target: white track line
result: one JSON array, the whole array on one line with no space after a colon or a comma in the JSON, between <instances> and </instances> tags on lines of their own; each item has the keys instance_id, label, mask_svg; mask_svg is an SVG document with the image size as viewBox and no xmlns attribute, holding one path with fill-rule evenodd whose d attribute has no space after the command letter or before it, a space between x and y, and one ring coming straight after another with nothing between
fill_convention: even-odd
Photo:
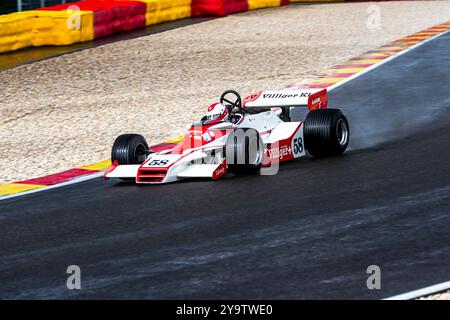
<instances>
[{"instance_id":1,"label":"white track line","mask_svg":"<svg viewBox=\"0 0 450 320\"><path fill-rule=\"evenodd\" d=\"M449 281L431 286L416 290L405 293L388 298L382 300L408 300L415 299L421 297L430 295L444 291L449 290L450 288L450 281Z\"/></svg>"},{"instance_id":2,"label":"white track line","mask_svg":"<svg viewBox=\"0 0 450 320\"><path fill-rule=\"evenodd\" d=\"M34 193L51 189L53 189L70 185L89 180L103 176L103 171L99 172L97 172L92 174L88 174L84 176L78 177L71 180L67 181L54 185L48 186L19 193L0 197L0 201L17 197Z\"/></svg>"},{"instance_id":3,"label":"white track line","mask_svg":"<svg viewBox=\"0 0 450 320\"><path fill-rule=\"evenodd\" d=\"M416 44L380 62L373 65L360 72L349 77L331 86L327 87L327 90L330 91L354 79L359 77L384 64L412 50L433 40L438 37L450 32L450 30L447 30L423 41ZM59 184L42 188L37 189L23 192L6 196L0 196L0 201L30 194L38 192L65 186L85 181L96 178L102 175L102 172L94 174L85 176L78 178Z\"/></svg>"}]
</instances>

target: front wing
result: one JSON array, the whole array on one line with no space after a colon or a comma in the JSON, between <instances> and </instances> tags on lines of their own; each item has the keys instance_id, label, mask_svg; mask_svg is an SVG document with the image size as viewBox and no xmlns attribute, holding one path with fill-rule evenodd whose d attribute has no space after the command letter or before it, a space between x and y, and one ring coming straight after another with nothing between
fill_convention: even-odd
<instances>
[{"instance_id":1,"label":"front wing","mask_svg":"<svg viewBox=\"0 0 450 320\"><path fill-rule=\"evenodd\" d=\"M202 152L196 152L186 156L179 155L177 160L172 159L168 160L171 155L150 155L144 163L140 165L119 165L115 163L105 172L104 176L106 179L111 178L134 178L137 183L150 184L157 184L173 182L187 178L209 178L214 180L218 179L226 173L226 164L225 160L217 164L206 164L200 163L202 158L207 155ZM168 163L170 165L164 165Z\"/></svg>"}]
</instances>

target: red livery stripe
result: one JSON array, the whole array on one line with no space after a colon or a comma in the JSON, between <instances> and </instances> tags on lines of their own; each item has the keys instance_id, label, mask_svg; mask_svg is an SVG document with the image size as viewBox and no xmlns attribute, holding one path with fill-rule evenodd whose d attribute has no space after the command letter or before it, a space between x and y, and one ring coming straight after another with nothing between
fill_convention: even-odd
<instances>
[{"instance_id":1,"label":"red livery stripe","mask_svg":"<svg viewBox=\"0 0 450 320\"><path fill-rule=\"evenodd\" d=\"M172 149L179 144L175 143L166 143L164 142L156 145L150 146L150 151L157 152L159 152L167 150Z\"/></svg>"}]
</instances>

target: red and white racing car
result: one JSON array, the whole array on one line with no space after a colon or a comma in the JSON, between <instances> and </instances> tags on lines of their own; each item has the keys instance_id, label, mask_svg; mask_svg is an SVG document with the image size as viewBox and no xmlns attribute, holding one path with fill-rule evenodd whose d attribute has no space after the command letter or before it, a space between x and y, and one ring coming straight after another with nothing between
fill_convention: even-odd
<instances>
[{"instance_id":1,"label":"red and white racing car","mask_svg":"<svg viewBox=\"0 0 450 320\"><path fill-rule=\"evenodd\" d=\"M105 171L104 178L113 178L132 179L141 184L156 184L167 183L189 178L203 178L218 179L228 172L236 174L247 174L252 173L275 174L279 163L303 157L308 153L316 157L339 155L345 151L349 141L349 126L346 118L339 109L327 109L327 89L284 89L276 91L261 91L242 100L238 93L232 90L225 91L218 102L211 105L206 114L199 122L193 123L181 143L156 152L149 147L143 136L136 134L121 134L115 141L112 148L112 165ZM291 112L296 108L303 108L306 117L304 121L291 121Z\"/></svg>"}]
</instances>

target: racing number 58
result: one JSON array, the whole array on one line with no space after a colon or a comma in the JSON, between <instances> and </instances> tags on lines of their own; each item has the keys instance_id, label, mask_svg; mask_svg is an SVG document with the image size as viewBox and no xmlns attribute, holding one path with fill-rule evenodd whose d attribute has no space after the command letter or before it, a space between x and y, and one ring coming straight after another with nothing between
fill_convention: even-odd
<instances>
[{"instance_id":1,"label":"racing number 58","mask_svg":"<svg viewBox=\"0 0 450 320\"><path fill-rule=\"evenodd\" d=\"M170 161L167 159L163 159L161 160L152 160L149 164L149 166L161 166L168 165L166 164Z\"/></svg>"},{"instance_id":2,"label":"racing number 58","mask_svg":"<svg viewBox=\"0 0 450 320\"><path fill-rule=\"evenodd\" d=\"M303 141L301 137L297 138L294 138L293 141L293 151L295 155L302 153L304 149L303 145Z\"/></svg>"}]
</instances>

